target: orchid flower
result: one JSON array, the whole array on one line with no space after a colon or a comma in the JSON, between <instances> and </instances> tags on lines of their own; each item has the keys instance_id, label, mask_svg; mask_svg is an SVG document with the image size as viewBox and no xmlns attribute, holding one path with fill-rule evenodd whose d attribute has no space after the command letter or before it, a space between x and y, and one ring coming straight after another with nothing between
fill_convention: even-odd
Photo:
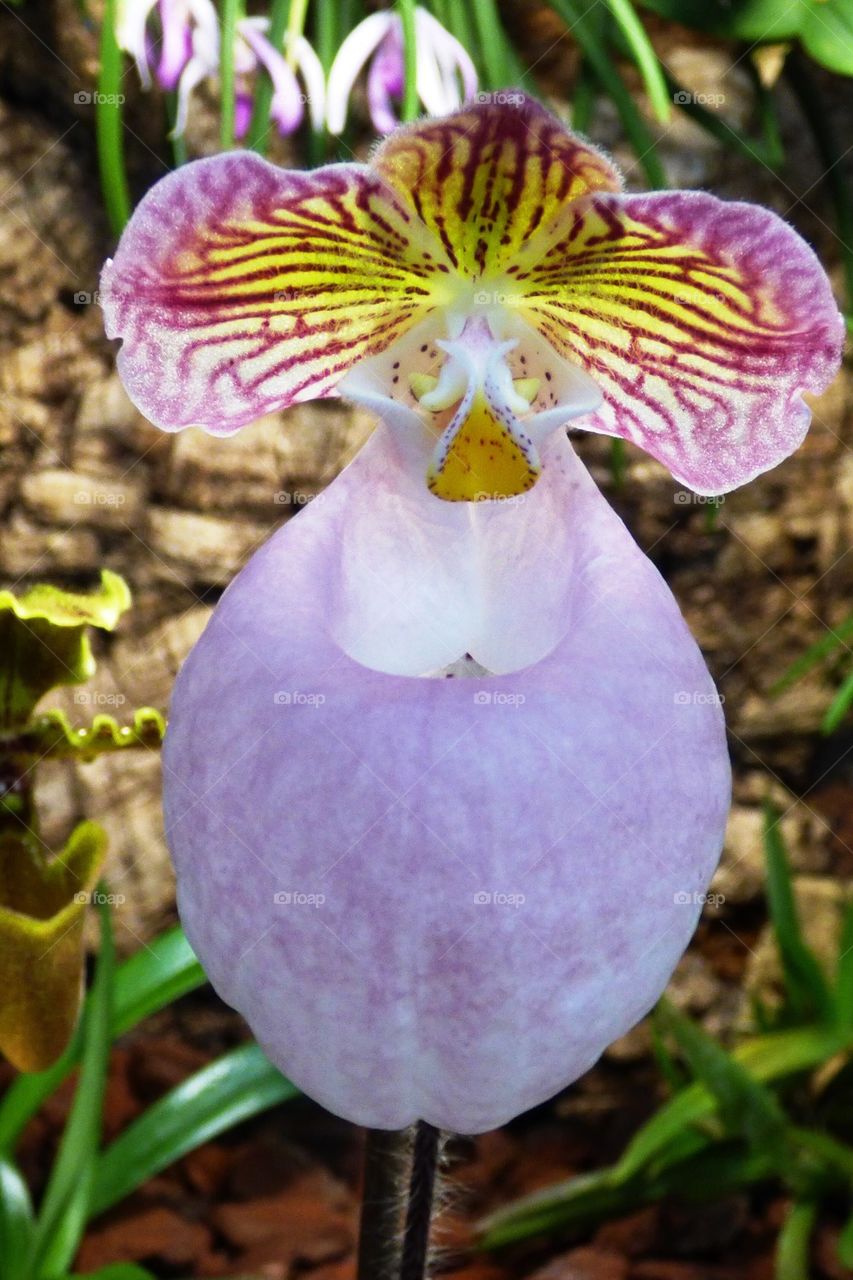
<instances>
[{"instance_id":1,"label":"orchid flower","mask_svg":"<svg viewBox=\"0 0 853 1280\"><path fill-rule=\"evenodd\" d=\"M843 328L826 278L810 248L774 213L697 192L626 193L611 162L529 99L494 100L401 129L382 144L371 162L286 173L245 152L198 161L165 178L143 199L103 275L101 299L127 391L142 412L167 431L193 425L226 436L265 412L335 393L372 408L380 424L361 453L315 503L276 533L233 582L176 682L165 754L165 806L184 928L219 993L244 1014L271 1059L308 1093L339 1115L378 1128L400 1128L419 1118L466 1133L485 1130L544 1100L581 1074L655 1003L692 932L722 844L731 783L719 696L667 586L597 490L566 438L566 424L635 442L702 494L722 493L780 462L801 443L810 417L801 392L821 392L838 366Z\"/></svg>"},{"instance_id":2,"label":"orchid flower","mask_svg":"<svg viewBox=\"0 0 853 1280\"><path fill-rule=\"evenodd\" d=\"M119 45L134 57L144 88L151 87L150 43L147 22L156 6L163 40L155 77L163 89L177 92L177 108L173 136L180 136L185 131L190 95L201 82L218 74L220 55L220 31L217 11L211 0L127 0L120 13L117 34ZM303 121L306 102L313 129L322 129L325 111L325 78L321 62L305 36L296 36L293 45L294 63L308 91L303 94L295 71L269 38L270 20L266 17L247 17L236 23L234 66L237 83L235 114L235 137L242 138L248 130L253 109L252 82L261 67L268 73L274 87L270 113L282 134L292 134Z\"/></svg>"},{"instance_id":3,"label":"orchid flower","mask_svg":"<svg viewBox=\"0 0 853 1280\"><path fill-rule=\"evenodd\" d=\"M389 10L371 14L356 26L341 44L330 69L326 124L333 135L342 134L346 121L348 101L357 78L368 62L367 91L370 118L376 131L383 134L392 132L400 123L393 103L402 99L405 83L405 72L402 22L398 13ZM416 86L418 97L428 112L434 115L448 114L476 94L478 81L475 67L467 51L430 12L419 6L414 11L416 50Z\"/></svg>"}]
</instances>

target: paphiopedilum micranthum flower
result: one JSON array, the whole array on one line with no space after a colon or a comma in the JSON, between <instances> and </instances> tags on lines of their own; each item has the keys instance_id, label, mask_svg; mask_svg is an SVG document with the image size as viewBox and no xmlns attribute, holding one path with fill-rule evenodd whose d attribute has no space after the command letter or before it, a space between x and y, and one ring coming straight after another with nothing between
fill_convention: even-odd
<instances>
[{"instance_id":1,"label":"paphiopedilum micranthum flower","mask_svg":"<svg viewBox=\"0 0 853 1280\"><path fill-rule=\"evenodd\" d=\"M162 89L176 92L177 100L173 137L184 135L191 93L205 80L218 75L220 62L220 31L218 10L211 0L123 0L119 7L116 35L120 47L133 56L144 89L151 88L154 41L150 28L152 17L157 14L160 40L154 75ZM236 77L235 136L242 139L248 131L252 116L254 81L261 68L271 77L273 90L269 114L283 135L291 134L300 126L307 110L314 130L322 129L325 112L325 76L318 56L304 36L294 36L293 55L296 72L269 39L270 20L264 16L243 17L235 24L234 69ZM306 92L302 93L296 70L304 81Z\"/></svg>"},{"instance_id":2,"label":"paphiopedilum micranthum flower","mask_svg":"<svg viewBox=\"0 0 853 1280\"><path fill-rule=\"evenodd\" d=\"M330 68L327 103L327 124L332 135L344 131L351 92L360 74L367 65L367 100L371 123L379 134L391 133L399 123L398 106L403 96L405 84L404 41L401 16L392 10L383 10L366 16L344 39ZM466 49L428 10L416 5L414 12L416 92L428 113L435 115L450 113L476 94L478 83L476 69Z\"/></svg>"},{"instance_id":3,"label":"paphiopedilum micranthum flower","mask_svg":"<svg viewBox=\"0 0 853 1280\"><path fill-rule=\"evenodd\" d=\"M185 928L220 993L243 1012L274 1062L329 1109L373 1127L400 1127L419 1117L462 1132L484 1130L543 1100L580 1074L654 1003L690 936L722 843L730 783L719 697L668 589L594 486L566 438L566 423L636 442L697 492L722 493L781 461L800 444L810 419L801 392L820 392L837 368L843 331L827 280L810 248L772 212L694 192L627 195L611 162L521 95L401 129L380 147L369 166L335 165L309 173L280 172L250 154L202 160L164 179L141 203L102 279L108 333L124 340L118 363L132 399L166 430L197 424L224 436L269 410L337 392L374 409L381 423L363 451L319 499L258 552L228 590L177 682L166 750L166 811Z\"/></svg>"}]
</instances>

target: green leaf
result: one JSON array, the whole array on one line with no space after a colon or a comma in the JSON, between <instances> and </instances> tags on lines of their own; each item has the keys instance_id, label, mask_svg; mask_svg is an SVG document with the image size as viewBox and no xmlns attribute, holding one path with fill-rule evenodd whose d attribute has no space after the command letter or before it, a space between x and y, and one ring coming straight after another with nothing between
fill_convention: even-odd
<instances>
[{"instance_id":1,"label":"green leaf","mask_svg":"<svg viewBox=\"0 0 853 1280\"><path fill-rule=\"evenodd\" d=\"M507 44L502 25L494 0L473 0L471 6L488 87L492 89L506 88L510 79L506 52Z\"/></svg>"},{"instance_id":2,"label":"green leaf","mask_svg":"<svg viewBox=\"0 0 853 1280\"><path fill-rule=\"evenodd\" d=\"M827 736L831 734L840 727L853 703L853 670L851 670L834 696L821 722L821 732Z\"/></svg>"},{"instance_id":3,"label":"green leaf","mask_svg":"<svg viewBox=\"0 0 853 1280\"><path fill-rule=\"evenodd\" d=\"M207 979L180 926L175 926L139 950L121 965L116 974L114 1012L111 1034L115 1038L130 1030L146 1017L203 985Z\"/></svg>"},{"instance_id":4,"label":"green leaf","mask_svg":"<svg viewBox=\"0 0 853 1280\"><path fill-rule=\"evenodd\" d=\"M840 1052L853 1046L853 1034L848 1030L842 1034L829 1028L809 1027L775 1032L745 1041L732 1051L731 1057L759 1083L766 1083L813 1068ZM628 1180L648 1164L660 1156L683 1131L714 1114L716 1107L716 1096L702 1083L696 1082L683 1090L667 1103L637 1132L614 1168L613 1177L620 1181Z\"/></svg>"},{"instance_id":5,"label":"green leaf","mask_svg":"<svg viewBox=\"0 0 853 1280\"><path fill-rule=\"evenodd\" d=\"M122 964L115 974L110 1040L115 1039L138 1024L142 1019L163 1008L177 998L204 985L206 978L180 927L176 927L161 935ZM25 1125L80 1061L84 1044L83 1030L95 992L87 998L82 1019L67 1050L53 1066L42 1072L18 1076L0 1102L0 1153L10 1153Z\"/></svg>"},{"instance_id":6,"label":"green leaf","mask_svg":"<svg viewBox=\"0 0 853 1280\"><path fill-rule=\"evenodd\" d=\"M235 64L236 25L242 14L241 0L222 0L220 11L221 34L220 39L220 150L225 151L231 150L234 145L236 71Z\"/></svg>"},{"instance_id":7,"label":"green leaf","mask_svg":"<svg viewBox=\"0 0 853 1280\"><path fill-rule=\"evenodd\" d=\"M100 590L87 594L74 593L46 584L38 584L18 598L9 590L0 591L0 654L4 655L0 669L0 731L8 732L24 727L39 700L53 687L86 682L96 670L86 629L91 626L112 631L130 603L130 594L122 578L108 570L102 570Z\"/></svg>"},{"instance_id":8,"label":"green leaf","mask_svg":"<svg viewBox=\"0 0 853 1280\"><path fill-rule=\"evenodd\" d=\"M845 1029L853 1028L853 902L847 907L842 927L838 961L836 970L835 1003L836 1017L840 1028Z\"/></svg>"},{"instance_id":9,"label":"green leaf","mask_svg":"<svg viewBox=\"0 0 853 1280\"><path fill-rule=\"evenodd\" d=\"M792 664L781 678L771 688L770 692L775 695L794 684L825 659L842 647L848 648L846 641L853 638L853 615L811 646Z\"/></svg>"},{"instance_id":10,"label":"green leaf","mask_svg":"<svg viewBox=\"0 0 853 1280\"><path fill-rule=\"evenodd\" d=\"M647 94L660 124L668 123L671 113L671 100L664 73L655 51L632 5L629 0L607 0L608 5L641 74Z\"/></svg>"},{"instance_id":11,"label":"green leaf","mask_svg":"<svg viewBox=\"0 0 853 1280\"><path fill-rule=\"evenodd\" d=\"M32 1243L34 1224L33 1211L29 1191L23 1178L13 1162L0 1159L0 1256L4 1261L4 1280L26 1280L25 1265Z\"/></svg>"},{"instance_id":12,"label":"green leaf","mask_svg":"<svg viewBox=\"0 0 853 1280\"><path fill-rule=\"evenodd\" d=\"M121 0L105 0L101 25L100 64L96 110L96 128L99 169L102 195L112 231L118 238L130 217L132 206L128 185L124 154L124 135L122 115L124 96L121 92L123 85L123 59L116 35L116 30Z\"/></svg>"},{"instance_id":13,"label":"green leaf","mask_svg":"<svg viewBox=\"0 0 853 1280\"><path fill-rule=\"evenodd\" d=\"M764 839L768 881L767 890L770 912L785 977L787 1002L793 1015L802 1022L816 1016L830 1023L835 1015L833 998L826 978L817 959L803 937L791 884L790 867L779 824L779 814L768 801L764 808Z\"/></svg>"},{"instance_id":14,"label":"green leaf","mask_svg":"<svg viewBox=\"0 0 853 1280\"><path fill-rule=\"evenodd\" d=\"M775 1280L808 1280L810 1273L809 1263L810 1241L816 1223L817 1205L812 1202L795 1202L791 1207L780 1232L777 1243L775 1267Z\"/></svg>"},{"instance_id":15,"label":"green leaf","mask_svg":"<svg viewBox=\"0 0 853 1280\"><path fill-rule=\"evenodd\" d=\"M403 45L404 69L404 77L403 96L401 106L401 122L406 123L414 121L419 113L419 101L417 87L417 36L415 18L415 0L396 0L395 7L400 21Z\"/></svg>"},{"instance_id":16,"label":"green leaf","mask_svg":"<svg viewBox=\"0 0 853 1280\"><path fill-rule=\"evenodd\" d=\"M156 1280L152 1273L135 1263L118 1263L107 1265L97 1271L73 1276L69 1280Z\"/></svg>"},{"instance_id":17,"label":"green leaf","mask_svg":"<svg viewBox=\"0 0 853 1280\"><path fill-rule=\"evenodd\" d=\"M853 1268L853 1214L851 1214L844 1226L839 1237L838 1244L838 1256L843 1265Z\"/></svg>"},{"instance_id":18,"label":"green leaf","mask_svg":"<svg viewBox=\"0 0 853 1280\"><path fill-rule=\"evenodd\" d=\"M114 971L114 947L106 887L104 887L103 902L99 909L101 925L100 947L91 995L87 1004L83 1033L83 1047L80 1074L68 1120L42 1201L29 1257L32 1272L42 1280L51 1280L65 1274L79 1244L85 1224L97 1149L100 1141L103 1102L110 1042L110 1026Z\"/></svg>"},{"instance_id":19,"label":"green leaf","mask_svg":"<svg viewBox=\"0 0 853 1280\"><path fill-rule=\"evenodd\" d=\"M764 1153L751 1152L740 1145L706 1147L674 1163L663 1171L641 1175L627 1183L616 1182L612 1168L581 1175L522 1199L490 1216L478 1225L482 1246L488 1249L499 1248L532 1237L594 1227L598 1222L624 1216L667 1195L698 1202L727 1195L766 1178L774 1170Z\"/></svg>"},{"instance_id":20,"label":"green leaf","mask_svg":"<svg viewBox=\"0 0 853 1280\"><path fill-rule=\"evenodd\" d=\"M846 75L853 75L853 7L848 0L789 0L785 4L775 0L741 0L734 4L729 0L643 0L645 7L687 26L752 43L763 42L772 43L798 37L811 57L830 70Z\"/></svg>"},{"instance_id":21,"label":"green leaf","mask_svg":"<svg viewBox=\"0 0 853 1280\"><path fill-rule=\"evenodd\" d=\"M580 47L603 87L612 99L622 120L623 126L651 188L666 187L666 176L656 151L655 141L647 127L605 44L590 19L588 6L576 0L551 0L551 6L562 18Z\"/></svg>"},{"instance_id":22,"label":"green leaf","mask_svg":"<svg viewBox=\"0 0 853 1280\"><path fill-rule=\"evenodd\" d=\"M103 1151L98 1159L90 1205L91 1216L102 1212L128 1195L146 1180L207 1141L244 1120L298 1095L298 1091L268 1060L256 1044L252 1043L235 1049L193 1075L154 1104Z\"/></svg>"},{"instance_id":23,"label":"green leaf","mask_svg":"<svg viewBox=\"0 0 853 1280\"><path fill-rule=\"evenodd\" d=\"M658 1015L673 1036L694 1074L716 1100L719 1112L729 1132L736 1136L743 1136L752 1150L761 1152L782 1166L788 1155L788 1120L774 1096L698 1025L682 1014L664 998L659 1005Z\"/></svg>"}]
</instances>

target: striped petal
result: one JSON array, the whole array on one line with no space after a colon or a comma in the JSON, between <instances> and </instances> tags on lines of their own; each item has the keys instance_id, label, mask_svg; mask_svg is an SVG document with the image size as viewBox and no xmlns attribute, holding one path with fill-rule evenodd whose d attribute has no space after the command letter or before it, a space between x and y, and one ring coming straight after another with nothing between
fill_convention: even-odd
<instances>
[{"instance_id":1,"label":"striped petal","mask_svg":"<svg viewBox=\"0 0 853 1280\"><path fill-rule=\"evenodd\" d=\"M265 412L329 393L344 372L365 357L380 352L438 302L448 269L439 244L377 175L359 165L334 165L309 173L281 171L251 153L232 153L190 163L161 181L141 202L102 278L101 295L108 335L124 340L118 366L130 396L145 415L167 431L197 424L216 434L229 434Z\"/></svg>"},{"instance_id":2,"label":"striped petal","mask_svg":"<svg viewBox=\"0 0 853 1280\"><path fill-rule=\"evenodd\" d=\"M844 329L826 276L809 246L775 214L752 205L725 202L699 191L644 195L595 194L566 210L543 257L536 245L517 258L515 278L526 296L519 310L561 354L591 374L603 393L603 405L577 425L633 441L663 463L678 479L700 493L724 493L777 464L800 446L811 416L801 392L822 392L838 368Z\"/></svg>"},{"instance_id":3,"label":"striped petal","mask_svg":"<svg viewBox=\"0 0 853 1280\"><path fill-rule=\"evenodd\" d=\"M622 185L615 169L602 154L570 133L553 115L518 91L494 94L452 115L400 129L379 148L372 165L443 244L450 263L472 278L502 272L532 236L548 227L566 203L595 190L618 191Z\"/></svg>"}]
</instances>

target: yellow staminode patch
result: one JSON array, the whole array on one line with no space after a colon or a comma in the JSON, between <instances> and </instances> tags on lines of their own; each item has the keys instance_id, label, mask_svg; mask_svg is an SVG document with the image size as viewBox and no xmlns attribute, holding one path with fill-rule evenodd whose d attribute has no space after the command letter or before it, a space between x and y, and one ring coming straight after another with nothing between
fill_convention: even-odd
<instances>
[{"instance_id":1,"label":"yellow staminode patch","mask_svg":"<svg viewBox=\"0 0 853 1280\"><path fill-rule=\"evenodd\" d=\"M481 394L476 397L469 413L452 434L442 452L429 469L427 480L429 489L435 496L448 501L480 501L502 499L522 494L533 486L541 471L534 447L528 440L498 419Z\"/></svg>"}]
</instances>

